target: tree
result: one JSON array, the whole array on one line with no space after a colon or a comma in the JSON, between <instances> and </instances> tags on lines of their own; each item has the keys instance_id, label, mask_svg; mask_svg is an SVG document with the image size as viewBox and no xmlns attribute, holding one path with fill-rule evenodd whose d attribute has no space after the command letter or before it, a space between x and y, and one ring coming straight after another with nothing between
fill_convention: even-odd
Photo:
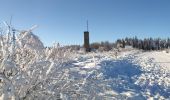
<instances>
[{"instance_id":1,"label":"tree","mask_svg":"<svg viewBox=\"0 0 170 100\"><path fill-rule=\"evenodd\" d=\"M96 42L97 43L92 43L91 46L92 49L100 49L98 48L102 45L101 44Z\"/></svg>"},{"instance_id":2,"label":"tree","mask_svg":"<svg viewBox=\"0 0 170 100\"><path fill-rule=\"evenodd\" d=\"M68 74L69 70L65 65L65 62L68 62L71 57L71 52L67 49L61 49L58 47L35 49L29 48L32 46L39 45L37 41L34 45L25 46L29 44L26 43L30 43L29 38L25 43L23 37L17 40L15 51L14 51L10 48L14 45L11 44L11 40L8 40L5 35L1 35L0 40L0 86L1 90L0 91L2 100L13 99L17 100L22 99L37 99L35 98L42 99L56 99L60 93L69 87L70 86L65 87L66 84L69 84L69 81L65 80L69 78ZM28 37L32 38L30 35L33 33L27 33ZM21 41L22 45L18 45ZM61 84L60 88L58 85ZM41 51L42 52L37 52L37 51Z\"/></svg>"},{"instance_id":3,"label":"tree","mask_svg":"<svg viewBox=\"0 0 170 100\"><path fill-rule=\"evenodd\" d=\"M165 39L155 38L157 39L150 38L146 38L142 40L143 39L139 39L135 36L134 38L127 38L127 37L124 39L118 39L116 42L116 43L118 46L123 48L125 45L129 45L134 47L135 48L146 50L161 50L166 49L170 47L170 39L168 38L169 39Z\"/></svg>"}]
</instances>

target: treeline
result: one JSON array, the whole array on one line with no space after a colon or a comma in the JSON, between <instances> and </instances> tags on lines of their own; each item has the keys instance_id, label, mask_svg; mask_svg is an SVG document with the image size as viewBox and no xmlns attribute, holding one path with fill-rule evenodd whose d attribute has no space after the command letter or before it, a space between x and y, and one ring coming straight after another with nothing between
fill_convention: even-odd
<instances>
[{"instance_id":1,"label":"treeline","mask_svg":"<svg viewBox=\"0 0 170 100\"><path fill-rule=\"evenodd\" d=\"M99 42L95 42L90 44L90 46L91 50L106 51L113 50L111 49L118 48L125 48L126 46L130 46L134 48L145 50L162 50L170 48L170 38L165 39L157 38L150 38L138 39L137 37L131 38L125 37L127 38L122 39L118 39L114 42L105 41ZM62 48L69 49L71 51L75 51L79 50L84 47L83 46L77 45L61 46L61 48L59 44L55 45L58 46L62 49Z\"/></svg>"},{"instance_id":2,"label":"treeline","mask_svg":"<svg viewBox=\"0 0 170 100\"><path fill-rule=\"evenodd\" d=\"M154 38L156 39L150 38L138 39L137 37L131 38L125 37L127 38L122 39L118 39L115 43L111 43L107 41L105 42L99 42L91 43L90 47L93 49L99 50L102 51L108 51L112 49L113 48L125 48L127 46L132 46L134 48L145 50L161 50L170 48L170 38L164 39L158 38Z\"/></svg>"},{"instance_id":3,"label":"treeline","mask_svg":"<svg viewBox=\"0 0 170 100\"><path fill-rule=\"evenodd\" d=\"M116 44L120 44L120 46L124 48L126 45L133 46L131 47L136 48L144 50L159 50L168 49L170 46L170 38L165 39L157 38L154 39L152 38L139 39L136 37L134 38L129 38L121 39L122 40L118 39L116 42Z\"/></svg>"},{"instance_id":4,"label":"treeline","mask_svg":"<svg viewBox=\"0 0 170 100\"><path fill-rule=\"evenodd\" d=\"M98 43L100 42L91 43L90 47L92 48L90 49L95 49L101 51L108 51L115 47L116 47L115 43L111 43L107 41L103 42Z\"/></svg>"}]
</instances>

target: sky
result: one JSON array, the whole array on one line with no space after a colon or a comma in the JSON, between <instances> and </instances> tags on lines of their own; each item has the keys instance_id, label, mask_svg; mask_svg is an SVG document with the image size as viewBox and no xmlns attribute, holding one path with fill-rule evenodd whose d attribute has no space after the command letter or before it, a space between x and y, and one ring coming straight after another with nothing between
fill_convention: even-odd
<instances>
[{"instance_id":1,"label":"sky","mask_svg":"<svg viewBox=\"0 0 170 100\"><path fill-rule=\"evenodd\" d=\"M9 21L12 15L12 26L17 29L21 30L25 29L26 30L30 28L34 25L38 25L38 27L32 31L41 39L45 46L51 46L54 42L58 42L62 45L72 45L70 44L83 45L83 32L87 30L86 27L86 21L88 20L89 24L90 42L94 42L107 41L114 42L117 38L132 37L136 36L139 38L151 37L155 38L159 37L164 38L170 37L170 0L0 0L0 23L2 24L3 21Z\"/></svg>"}]
</instances>

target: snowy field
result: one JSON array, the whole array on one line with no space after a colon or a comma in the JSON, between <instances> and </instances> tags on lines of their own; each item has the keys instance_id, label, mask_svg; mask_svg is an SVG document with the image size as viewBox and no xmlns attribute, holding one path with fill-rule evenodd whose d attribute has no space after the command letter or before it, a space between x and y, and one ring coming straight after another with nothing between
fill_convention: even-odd
<instances>
[{"instance_id":1,"label":"snowy field","mask_svg":"<svg viewBox=\"0 0 170 100\"><path fill-rule=\"evenodd\" d=\"M107 52L95 52L85 53L77 51L73 51L68 48L60 47L59 45L55 45L49 48L45 48L39 38L31 32L27 31L23 31L17 36L16 41L12 41L10 34L0 36L0 99L3 100L54 100L58 99L69 100L170 100L170 53L166 53L165 51L152 51L144 52L139 50L131 49L123 49L118 52L114 50Z\"/></svg>"},{"instance_id":2,"label":"snowy field","mask_svg":"<svg viewBox=\"0 0 170 100\"><path fill-rule=\"evenodd\" d=\"M170 99L170 57L169 59L170 54L163 51L159 52L160 51L144 52L136 50L129 50L131 51L126 51L120 52L118 58L116 59L114 55L114 52L100 53L91 53L83 55L78 55L73 64L74 65L71 69L71 76L81 80L83 79L81 86L78 86L78 91L84 91L84 89L88 89L85 91L91 91L91 97L88 97L89 100L93 99L102 100L106 99L107 100L119 99L126 100L124 99L133 100L144 100L148 99L152 100L157 99L158 100ZM77 74L72 74L75 73Z\"/></svg>"}]
</instances>

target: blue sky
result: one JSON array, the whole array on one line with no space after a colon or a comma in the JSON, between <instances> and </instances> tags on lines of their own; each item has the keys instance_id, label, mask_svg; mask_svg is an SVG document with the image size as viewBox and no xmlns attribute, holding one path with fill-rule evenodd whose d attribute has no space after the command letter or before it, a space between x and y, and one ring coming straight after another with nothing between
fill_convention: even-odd
<instances>
[{"instance_id":1,"label":"blue sky","mask_svg":"<svg viewBox=\"0 0 170 100\"><path fill-rule=\"evenodd\" d=\"M88 18L89 24L90 38L90 42L108 41L113 42L118 38L138 36L139 38L150 37L160 37L165 38L170 36L170 0L0 0L0 21L9 21L11 14L13 17L12 24L15 28L20 29L29 29L32 25L37 24L39 27L33 31L37 35L38 35L45 45L51 45L55 41L65 45L66 44L83 44L83 33L86 29L86 21Z\"/></svg>"}]
</instances>

